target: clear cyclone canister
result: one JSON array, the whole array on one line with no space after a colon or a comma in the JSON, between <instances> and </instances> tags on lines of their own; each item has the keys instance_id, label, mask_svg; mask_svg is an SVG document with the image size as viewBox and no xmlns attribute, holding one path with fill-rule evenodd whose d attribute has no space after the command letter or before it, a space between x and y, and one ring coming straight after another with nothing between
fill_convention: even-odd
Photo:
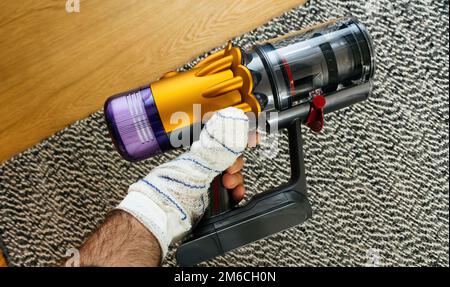
<instances>
[{"instance_id":1,"label":"clear cyclone canister","mask_svg":"<svg viewBox=\"0 0 450 287\"><path fill-rule=\"evenodd\" d=\"M309 28L294 34L281 37L255 47L247 53L246 65L253 75L254 83L254 93L265 105L265 109L284 110L308 97L311 91L322 89L324 93L335 91L340 84L344 85L360 81L364 82L371 78L374 72L374 58L372 41L364 26L355 19L351 18L341 18L315 27Z\"/></svg>"}]
</instances>

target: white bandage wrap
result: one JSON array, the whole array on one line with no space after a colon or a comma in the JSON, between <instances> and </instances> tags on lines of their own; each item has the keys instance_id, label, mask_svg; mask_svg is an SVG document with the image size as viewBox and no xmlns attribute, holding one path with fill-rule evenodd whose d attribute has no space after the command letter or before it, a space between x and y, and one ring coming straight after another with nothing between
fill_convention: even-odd
<instances>
[{"instance_id":1,"label":"white bandage wrap","mask_svg":"<svg viewBox=\"0 0 450 287\"><path fill-rule=\"evenodd\" d=\"M131 185L128 194L117 208L125 211L131 214L150 230L160 243L163 259L166 254L170 244L182 238L191 228L193 223L204 213L209 201L208 188L213 178L233 164L237 157L241 155L247 145L249 124L247 116L240 110L235 108L226 108L215 113L206 124L201 133L199 140L192 144L190 151L152 170L146 177Z\"/></svg>"}]
</instances>

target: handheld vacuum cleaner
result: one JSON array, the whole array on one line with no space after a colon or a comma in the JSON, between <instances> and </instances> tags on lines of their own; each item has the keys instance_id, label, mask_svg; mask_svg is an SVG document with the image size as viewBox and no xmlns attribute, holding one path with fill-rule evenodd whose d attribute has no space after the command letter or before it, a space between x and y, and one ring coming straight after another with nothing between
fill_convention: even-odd
<instances>
[{"instance_id":1,"label":"handheld vacuum cleaner","mask_svg":"<svg viewBox=\"0 0 450 287\"><path fill-rule=\"evenodd\" d=\"M191 69L184 72L171 71L149 85L111 97L106 101L104 110L111 137L119 153L128 161L137 161L160 154L177 147L171 143L171 136L200 123L204 114L231 106L259 115L267 115L264 121L268 128L288 129L291 176L289 182L271 190L258 193L243 206L236 206L218 178L212 182L209 211L200 221L178 249L176 257L181 266L190 266L209 259L249 243L302 223L310 217L312 212L307 196L301 129L302 123L318 133L324 126L324 114L338 110L367 99L370 95L375 67L374 51L370 35L363 25L353 18L341 18L259 44L246 51L229 44L222 50L209 56ZM188 115L190 121L184 124L171 120L171 115L181 111ZM193 104L201 104L201 112L196 114L193 110Z\"/></svg>"}]
</instances>

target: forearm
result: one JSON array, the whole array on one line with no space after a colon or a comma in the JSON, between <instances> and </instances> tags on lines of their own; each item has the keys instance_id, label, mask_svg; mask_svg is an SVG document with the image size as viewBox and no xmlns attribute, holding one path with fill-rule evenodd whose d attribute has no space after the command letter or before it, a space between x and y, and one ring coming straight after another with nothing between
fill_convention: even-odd
<instances>
[{"instance_id":1,"label":"forearm","mask_svg":"<svg viewBox=\"0 0 450 287\"><path fill-rule=\"evenodd\" d=\"M248 118L241 110L234 108L228 108L218 112L212 116L201 132L199 140L193 143L189 151L173 160L154 169L147 175L130 186L127 195L111 214L100 228L85 242L80 251L80 266L158 266L162 258L166 255L169 245L183 238L206 210L208 199L208 188L213 178L231 166L242 153L247 145L249 122ZM239 198L243 197L242 175L236 173L243 166L238 164L239 168L226 177L229 188L236 188L240 193Z\"/></svg>"},{"instance_id":2,"label":"forearm","mask_svg":"<svg viewBox=\"0 0 450 287\"><path fill-rule=\"evenodd\" d=\"M90 236L80 249L80 266L146 266L151 267L159 265L161 260L161 250L158 242L151 232L146 228L136 219L131 215L124 211L118 210L114 210L109 215L105 221L97 231Z\"/></svg>"}]
</instances>

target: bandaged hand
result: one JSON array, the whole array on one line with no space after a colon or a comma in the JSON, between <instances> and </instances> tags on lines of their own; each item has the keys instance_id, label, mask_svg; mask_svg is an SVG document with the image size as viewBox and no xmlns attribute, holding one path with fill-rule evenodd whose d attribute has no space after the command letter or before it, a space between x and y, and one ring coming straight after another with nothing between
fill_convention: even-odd
<instances>
[{"instance_id":1,"label":"bandaged hand","mask_svg":"<svg viewBox=\"0 0 450 287\"><path fill-rule=\"evenodd\" d=\"M185 236L192 226L204 213L209 201L208 188L213 179L219 174L231 166L242 153L247 145L248 137L249 121L247 117L241 110L231 107L216 112L206 124L200 134L199 140L193 143L189 151L151 171L147 176L130 186L128 194L117 208L128 212L141 222L156 238L160 245L163 259L165 257L169 245Z\"/></svg>"}]
</instances>

